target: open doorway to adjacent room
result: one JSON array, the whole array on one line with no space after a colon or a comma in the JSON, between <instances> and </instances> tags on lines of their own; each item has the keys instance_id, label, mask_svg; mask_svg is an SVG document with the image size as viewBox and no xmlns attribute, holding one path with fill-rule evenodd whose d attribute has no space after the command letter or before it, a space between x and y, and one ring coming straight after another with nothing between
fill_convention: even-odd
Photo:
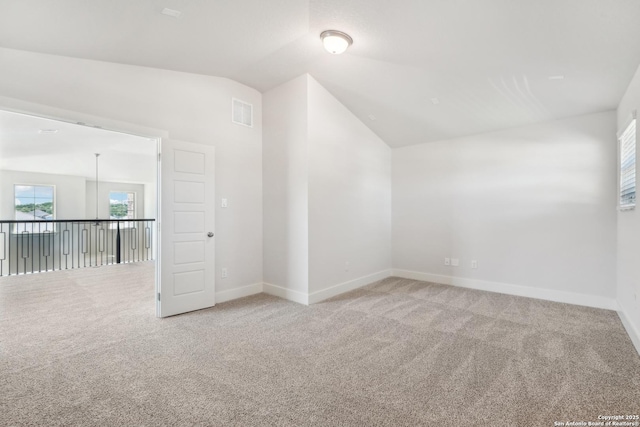
<instances>
[{"instance_id":1,"label":"open doorway to adjacent room","mask_svg":"<svg viewBox=\"0 0 640 427\"><path fill-rule=\"evenodd\" d=\"M56 295L78 293L101 299L108 295L118 300L118 292L148 297L150 314L154 315L157 275L156 270L158 231L158 165L159 139L133 135L84 125L0 110L0 285L27 287L35 293L50 294L49 284L55 283L59 291Z\"/></svg>"}]
</instances>

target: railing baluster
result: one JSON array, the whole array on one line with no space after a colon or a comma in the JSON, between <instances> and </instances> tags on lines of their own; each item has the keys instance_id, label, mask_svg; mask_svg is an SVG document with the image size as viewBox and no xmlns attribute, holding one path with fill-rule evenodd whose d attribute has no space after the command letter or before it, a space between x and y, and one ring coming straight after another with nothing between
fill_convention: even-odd
<instances>
[{"instance_id":1,"label":"railing baluster","mask_svg":"<svg viewBox=\"0 0 640 427\"><path fill-rule=\"evenodd\" d=\"M22 247L21 256L23 260L23 273L26 273L27 269L26 265L27 263L27 259L29 255L29 249L30 249L28 245L29 240L29 235L28 231L24 230L21 234L21 241ZM26 248L26 255L25 252L25 246ZM26 246L25 243L25 239L26 241Z\"/></svg>"},{"instance_id":2,"label":"railing baluster","mask_svg":"<svg viewBox=\"0 0 640 427\"><path fill-rule=\"evenodd\" d=\"M15 258L16 260L16 268L15 273L18 274L19 268L18 260L19 258L18 253L19 255L19 243L18 236L16 233L15 238L16 242L15 246L16 254ZM17 228L17 225L16 226Z\"/></svg>"},{"instance_id":3,"label":"railing baluster","mask_svg":"<svg viewBox=\"0 0 640 427\"><path fill-rule=\"evenodd\" d=\"M58 264L59 270L62 270L63 246L63 236L60 231L61 230L58 226L58 232L56 233L55 227L54 230L54 240L56 235L57 235L58 239Z\"/></svg>"},{"instance_id":4,"label":"railing baluster","mask_svg":"<svg viewBox=\"0 0 640 427\"><path fill-rule=\"evenodd\" d=\"M68 220L0 221L0 276L41 272L125 263L138 262L154 259L153 251L154 219L126 220L101 220Z\"/></svg>"},{"instance_id":5,"label":"railing baluster","mask_svg":"<svg viewBox=\"0 0 640 427\"><path fill-rule=\"evenodd\" d=\"M106 239L105 230L103 226L101 226L100 229L100 244L101 250L100 261L102 265L105 263L106 255L105 251L106 245Z\"/></svg>"},{"instance_id":6,"label":"railing baluster","mask_svg":"<svg viewBox=\"0 0 640 427\"><path fill-rule=\"evenodd\" d=\"M42 264L43 242L41 231L41 225L39 222L38 224L38 272L42 271Z\"/></svg>"},{"instance_id":7,"label":"railing baluster","mask_svg":"<svg viewBox=\"0 0 640 427\"><path fill-rule=\"evenodd\" d=\"M72 268L76 268L75 266L76 256L75 258L76 250L76 238L78 238L78 233L80 232L74 234L74 227L77 223L71 223L71 252Z\"/></svg>"},{"instance_id":8,"label":"railing baluster","mask_svg":"<svg viewBox=\"0 0 640 427\"><path fill-rule=\"evenodd\" d=\"M149 254L150 243L149 240L150 228L146 222L145 220L145 230L144 237L145 255L145 259L148 260Z\"/></svg>"},{"instance_id":9,"label":"railing baluster","mask_svg":"<svg viewBox=\"0 0 640 427\"><path fill-rule=\"evenodd\" d=\"M79 223L74 223L76 226L77 231L76 235L75 235L78 240L77 241L77 267L80 268L80 263L81 243L81 238L80 234L81 232ZM75 238L73 241L75 242ZM73 232L73 227L72 230Z\"/></svg>"},{"instance_id":10,"label":"railing baluster","mask_svg":"<svg viewBox=\"0 0 640 427\"><path fill-rule=\"evenodd\" d=\"M55 270L56 265L55 263L56 259L55 252L56 254L55 241L55 234L47 227L47 228L44 232L48 239L47 245L48 245L50 249L51 263L51 267L54 272Z\"/></svg>"},{"instance_id":11,"label":"railing baluster","mask_svg":"<svg viewBox=\"0 0 640 427\"><path fill-rule=\"evenodd\" d=\"M65 257L65 269L68 269L68 259L70 246L69 237L70 239L70 234L68 228L68 224L65 224L65 228L62 233L62 252Z\"/></svg>"},{"instance_id":12,"label":"railing baluster","mask_svg":"<svg viewBox=\"0 0 640 427\"><path fill-rule=\"evenodd\" d=\"M128 234L124 237L129 239L129 244L126 246L127 250L127 261L130 262L131 262L131 225L127 220L127 228L129 231L125 234Z\"/></svg>"},{"instance_id":13,"label":"railing baluster","mask_svg":"<svg viewBox=\"0 0 640 427\"><path fill-rule=\"evenodd\" d=\"M80 253L84 254L83 255L82 262L83 260L83 267L86 267L86 253L88 240L86 227L81 228L81 239L80 246L81 244L81 249L79 253L79 265L80 263Z\"/></svg>"},{"instance_id":14,"label":"railing baluster","mask_svg":"<svg viewBox=\"0 0 640 427\"><path fill-rule=\"evenodd\" d=\"M105 232L106 234L106 264L109 265L111 264L111 258L109 250L109 245L111 233L111 224L109 223L107 227Z\"/></svg>"},{"instance_id":15,"label":"railing baluster","mask_svg":"<svg viewBox=\"0 0 640 427\"><path fill-rule=\"evenodd\" d=\"M136 250L138 246L138 238L137 229L135 226L131 228L132 238L131 240L132 244L133 256L134 262L139 261L136 257Z\"/></svg>"},{"instance_id":16,"label":"railing baluster","mask_svg":"<svg viewBox=\"0 0 640 427\"><path fill-rule=\"evenodd\" d=\"M44 250L43 255L45 259L45 271L49 271L49 257L51 256L51 252L50 237L47 229L46 228L42 234L41 234L43 242Z\"/></svg>"},{"instance_id":17,"label":"railing baluster","mask_svg":"<svg viewBox=\"0 0 640 427\"><path fill-rule=\"evenodd\" d=\"M130 235L128 231L128 222L125 222L124 243L125 252L124 261L125 263L129 261L129 257L130 253L129 248L130 250L130 241L128 245L126 240L130 239Z\"/></svg>"},{"instance_id":18,"label":"railing baluster","mask_svg":"<svg viewBox=\"0 0 640 427\"><path fill-rule=\"evenodd\" d=\"M48 253L48 249L46 246L46 242L45 238L44 231L46 231L46 224L44 224L45 229L43 232L42 228L43 224L38 223L38 246L39 250L38 257L38 270L39 272L43 271L47 272L47 266L46 264L47 258L44 259L45 263L44 270L42 267L43 258L46 250Z\"/></svg>"},{"instance_id":19,"label":"railing baluster","mask_svg":"<svg viewBox=\"0 0 640 427\"><path fill-rule=\"evenodd\" d=\"M120 221L117 221L116 245L116 263L120 264L121 262L121 238L120 225Z\"/></svg>"},{"instance_id":20,"label":"railing baluster","mask_svg":"<svg viewBox=\"0 0 640 427\"><path fill-rule=\"evenodd\" d=\"M8 260L7 256L8 256L7 252L9 249L9 245L8 236L6 231L4 231L4 224L0 224L0 231L2 231L3 248L3 252L2 254L3 256L1 261L0 259L0 276L4 276L4 266L7 260Z\"/></svg>"},{"instance_id":21,"label":"railing baluster","mask_svg":"<svg viewBox=\"0 0 640 427\"><path fill-rule=\"evenodd\" d=\"M96 229L95 228L92 223L89 226L89 230L88 234L89 238L89 266L92 267L94 266L95 241L96 241L95 237L92 235L92 231Z\"/></svg>"},{"instance_id":22,"label":"railing baluster","mask_svg":"<svg viewBox=\"0 0 640 427\"><path fill-rule=\"evenodd\" d=\"M30 245L31 251L30 250L31 266L31 270L33 273L34 269L34 257L35 259L34 253L35 253L33 241L34 237L33 228L33 223L31 226L32 230L31 231L30 241Z\"/></svg>"},{"instance_id":23,"label":"railing baluster","mask_svg":"<svg viewBox=\"0 0 640 427\"><path fill-rule=\"evenodd\" d=\"M4 265L7 258L7 243L6 238L7 240L7 235L5 231L3 231L4 229L4 224L0 224L0 234L2 241L2 247L0 255L0 276L4 276Z\"/></svg>"}]
</instances>

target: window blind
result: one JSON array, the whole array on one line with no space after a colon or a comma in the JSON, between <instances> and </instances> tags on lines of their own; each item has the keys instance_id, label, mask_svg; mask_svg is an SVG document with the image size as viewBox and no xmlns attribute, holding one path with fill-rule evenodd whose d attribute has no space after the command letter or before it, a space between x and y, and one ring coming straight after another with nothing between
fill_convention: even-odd
<instances>
[{"instance_id":1,"label":"window blind","mask_svg":"<svg viewBox=\"0 0 640 427\"><path fill-rule=\"evenodd\" d=\"M249 127L253 127L252 122L252 105L234 98L232 100L232 122L238 124L243 125Z\"/></svg>"},{"instance_id":2,"label":"window blind","mask_svg":"<svg viewBox=\"0 0 640 427\"><path fill-rule=\"evenodd\" d=\"M620 208L634 207L636 203L636 121L634 118L620 137Z\"/></svg>"}]
</instances>

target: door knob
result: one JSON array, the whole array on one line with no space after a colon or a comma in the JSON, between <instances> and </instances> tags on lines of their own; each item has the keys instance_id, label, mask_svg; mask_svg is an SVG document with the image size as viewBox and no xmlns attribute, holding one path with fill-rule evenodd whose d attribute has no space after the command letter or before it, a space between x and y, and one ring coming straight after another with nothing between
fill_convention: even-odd
<instances>
[{"instance_id":1,"label":"door knob","mask_svg":"<svg viewBox=\"0 0 640 427\"><path fill-rule=\"evenodd\" d=\"M214 235L214 233L212 232L208 232L207 235L209 237L213 237Z\"/></svg>"}]
</instances>

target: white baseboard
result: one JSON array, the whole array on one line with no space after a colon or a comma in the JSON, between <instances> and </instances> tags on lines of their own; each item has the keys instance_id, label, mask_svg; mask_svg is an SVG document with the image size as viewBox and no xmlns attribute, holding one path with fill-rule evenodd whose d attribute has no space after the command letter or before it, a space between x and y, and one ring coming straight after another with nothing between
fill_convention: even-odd
<instances>
[{"instance_id":1,"label":"white baseboard","mask_svg":"<svg viewBox=\"0 0 640 427\"><path fill-rule=\"evenodd\" d=\"M249 285L245 286L228 290L217 292L215 294L215 299L216 303L221 303L244 297L245 297L261 293L263 292L263 283L256 283Z\"/></svg>"},{"instance_id":2,"label":"white baseboard","mask_svg":"<svg viewBox=\"0 0 640 427\"><path fill-rule=\"evenodd\" d=\"M620 303L620 310L618 311L618 315L634 346L640 356L640 332L631 321Z\"/></svg>"},{"instance_id":3,"label":"white baseboard","mask_svg":"<svg viewBox=\"0 0 640 427\"><path fill-rule=\"evenodd\" d=\"M354 290L369 284L386 278L391 276L392 270L388 269L369 275L365 276L329 287L325 289L311 293L308 297L309 304L314 304L349 291Z\"/></svg>"},{"instance_id":4,"label":"white baseboard","mask_svg":"<svg viewBox=\"0 0 640 427\"><path fill-rule=\"evenodd\" d=\"M392 271L389 269L342 283L310 294L285 288L280 286L268 283L263 283L263 292L277 297L305 305L310 305L358 288L390 276Z\"/></svg>"},{"instance_id":5,"label":"white baseboard","mask_svg":"<svg viewBox=\"0 0 640 427\"><path fill-rule=\"evenodd\" d=\"M393 276L424 281L480 290L539 299L603 309L618 311L619 307L617 302L614 298L610 298L564 291L546 289L473 279L410 271L406 270L394 269Z\"/></svg>"},{"instance_id":6,"label":"white baseboard","mask_svg":"<svg viewBox=\"0 0 640 427\"><path fill-rule=\"evenodd\" d=\"M271 295L305 305L309 305L309 294L289 289L276 285L268 283L263 283L263 292Z\"/></svg>"}]
</instances>

